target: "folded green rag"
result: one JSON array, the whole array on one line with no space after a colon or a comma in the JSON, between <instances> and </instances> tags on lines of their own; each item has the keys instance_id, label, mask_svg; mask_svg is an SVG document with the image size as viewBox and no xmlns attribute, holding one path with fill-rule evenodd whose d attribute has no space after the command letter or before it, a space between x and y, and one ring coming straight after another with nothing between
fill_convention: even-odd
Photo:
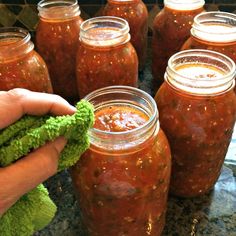
<instances>
[{"instance_id":1,"label":"folded green rag","mask_svg":"<svg viewBox=\"0 0 236 236\"><path fill-rule=\"evenodd\" d=\"M94 121L94 116L93 107L89 102L82 100L76 105L77 111L74 115L56 116L57 117L49 116L38 117L26 115L18 121L10 126L0 131L0 166L3 167L9 165L13 162L26 155L31 151L43 145L47 142L55 139L60 136L64 136L69 140L61 154L59 161L58 171L68 168L76 163L81 155L89 146L89 140L87 134L88 129L91 127ZM43 228L53 219L56 211L56 206L50 198L47 189L41 184L34 189L20 198L0 219L0 235L7 236L31 236L34 232Z\"/></svg>"}]
</instances>

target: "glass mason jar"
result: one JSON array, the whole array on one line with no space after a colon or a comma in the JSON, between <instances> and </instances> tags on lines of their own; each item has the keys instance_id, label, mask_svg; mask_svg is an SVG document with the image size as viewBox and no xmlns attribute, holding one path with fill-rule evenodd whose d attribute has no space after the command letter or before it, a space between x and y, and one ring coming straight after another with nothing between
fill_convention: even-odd
<instances>
[{"instance_id":1,"label":"glass mason jar","mask_svg":"<svg viewBox=\"0 0 236 236\"><path fill-rule=\"evenodd\" d=\"M130 41L129 26L126 20L116 17L99 17L88 19L81 24L80 37L81 42L77 54L77 59L76 70L78 91L81 98L95 90L103 87L115 85L124 85L137 87L138 83L138 60L136 52Z\"/></svg>"},{"instance_id":2,"label":"glass mason jar","mask_svg":"<svg viewBox=\"0 0 236 236\"><path fill-rule=\"evenodd\" d=\"M217 52L205 50L185 50L174 55L170 58L165 76L165 81L157 93L155 97L160 114L160 123L169 140L172 153L172 172L170 188L170 192L175 195L185 197L192 197L204 194L212 189L219 176L231 138L236 118L236 96L233 90L235 83L234 79L236 74L235 63L228 57Z\"/></svg>"},{"instance_id":3,"label":"glass mason jar","mask_svg":"<svg viewBox=\"0 0 236 236\"><path fill-rule=\"evenodd\" d=\"M225 12L221 12L217 11L218 12L205 12L198 15L194 18L194 22L192 26L190 38L185 42L181 49L181 50L194 49L204 49L216 51L224 54L230 57L236 62L236 14L233 14ZM235 91L236 93L236 86Z\"/></svg>"},{"instance_id":4,"label":"glass mason jar","mask_svg":"<svg viewBox=\"0 0 236 236\"><path fill-rule=\"evenodd\" d=\"M157 108L153 98L145 92L138 89L126 86L111 86L95 91L84 98L95 105L95 123L93 128L89 132L90 140L91 144L89 149L83 154L80 160L73 168L71 173L75 189L78 194L78 199L81 209L84 222L88 229L89 235L117 235L140 236L148 235L159 236L163 229L165 222L165 216L170 175L171 163L170 151L168 142L163 132L159 127L158 114Z\"/></svg>"},{"instance_id":5,"label":"glass mason jar","mask_svg":"<svg viewBox=\"0 0 236 236\"><path fill-rule=\"evenodd\" d=\"M43 0L38 3L39 21L36 31L36 42L37 50L46 62L52 82L54 92L71 102L76 102L79 98L76 83L75 67L76 63L76 54L79 42L79 33L82 20L80 16L80 10L76 0Z\"/></svg>"},{"instance_id":6,"label":"glass mason jar","mask_svg":"<svg viewBox=\"0 0 236 236\"><path fill-rule=\"evenodd\" d=\"M190 30L195 16L205 10L203 7L205 3L204 0L164 0L164 8L158 13L154 19L153 24L152 51L152 68L154 91L158 89L163 82L164 75L167 65L169 58L174 54L178 52L185 41L189 38L190 34Z\"/></svg>"},{"instance_id":7,"label":"glass mason jar","mask_svg":"<svg viewBox=\"0 0 236 236\"><path fill-rule=\"evenodd\" d=\"M142 0L107 0L107 4L105 6L103 10L103 15L120 17L128 21L130 29L131 41L132 44L136 50L138 56L139 64L139 68L140 72L144 68L146 59L147 49L147 45L148 23L148 13L146 5L144 4Z\"/></svg>"},{"instance_id":8,"label":"glass mason jar","mask_svg":"<svg viewBox=\"0 0 236 236\"><path fill-rule=\"evenodd\" d=\"M15 88L23 88L28 89L33 91L42 92L52 93L52 88L46 64L37 52L35 52L33 42L31 41L31 37L28 31L22 28L16 27L2 27L0 30L0 90L6 91Z\"/></svg>"}]
</instances>

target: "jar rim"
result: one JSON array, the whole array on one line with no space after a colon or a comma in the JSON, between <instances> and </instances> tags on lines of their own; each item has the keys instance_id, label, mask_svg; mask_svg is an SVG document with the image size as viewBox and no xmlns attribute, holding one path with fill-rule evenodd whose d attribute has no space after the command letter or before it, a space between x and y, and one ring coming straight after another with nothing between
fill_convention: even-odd
<instances>
[{"instance_id":1,"label":"jar rim","mask_svg":"<svg viewBox=\"0 0 236 236\"><path fill-rule=\"evenodd\" d=\"M191 33L194 37L204 40L212 42L235 42L236 40L236 14L228 13L229 12L216 11L212 11L210 12L203 12L194 17L194 21L192 26Z\"/></svg>"},{"instance_id":2,"label":"jar rim","mask_svg":"<svg viewBox=\"0 0 236 236\"><path fill-rule=\"evenodd\" d=\"M235 84L234 79L236 75L236 66L233 60L227 56L219 52L202 49L193 49L191 50L187 50L181 51L171 56L170 60L169 58L167 69L165 75L165 81L170 84L179 89L183 90L192 94L201 95L213 95L223 93L234 87ZM192 64L198 64L195 58L199 59L199 65L203 65L203 64L217 68L217 65L212 62L223 65L228 68L229 72L227 72L221 77L217 78L213 80L210 80L204 77L197 80L193 77L188 77L175 70L176 67L175 64L179 60L185 66L189 61L191 65ZM208 59L206 63L200 61L204 58ZM194 58L192 61L189 59Z\"/></svg>"},{"instance_id":3,"label":"jar rim","mask_svg":"<svg viewBox=\"0 0 236 236\"><path fill-rule=\"evenodd\" d=\"M90 18L82 22L80 26L80 40L85 43L94 46L102 47L126 43L130 40L130 36L129 31L130 30L128 22L124 19L119 17L111 16L100 16L98 17ZM93 29L104 30L104 31L108 28L112 29L114 30L114 34L108 32L108 37L105 37L105 33L101 34L101 36L90 34L90 30Z\"/></svg>"},{"instance_id":4,"label":"jar rim","mask_svg":"<svg viewBox=\"0 0 236 236\"><path fill-rule=\"evenodd\" d=\"M81 13L79 5L77 0L42 0L37 4L37 8L39 12L39 16L41 17L54 19L69 18L77 16ZM58 7L58 9L55 9L55 7Z\"/></svg>"},{"instance_id":5,"label":"jar rim","mask_svg":"<svg viewBox=\"0 0 236 236\"><path fill-rule=\"evenodd\" d=\"M0 28L0 40L4 38L18 38L22 39L16 42L18 43L27 43L31 38L31 36L28 30L25 29L20 27L4 27Z\"/></svg>"},{"instance_id":6,"label":"jar rim","mask_svg":"<svg viewBox=\"0 0 236 236\"><path fill-rule=\"evenodd\" d=\"M200 8L204 6L205 2L204 0L186 0L182 1L176 0L164 0L164 6L165 6L172 9L179 10L194 10Z\"/></svg>"},{"instance_id":7,"label":"jar rim","mask_svg":"<svg viewBox=\"0 0 236 236\"><path fill-rule=\"evenodd\" d=\"M146 92L140 89L129 86L109 86L94 91L90 93L83 98L84 99L88 101L94 105L93 99L94 99L105 94L113 94L113 95L117 93L127 94L137 96L135 97L141 96L145 99L144 100L148 102L152 108L152 113L149 117L148 121L143 124L143 125L131 130L124 131L120 132L113 132L100 130L92 127L90 130L94 133L99 134L103 134L101 135L107 134L115 136L126 135L135 133L141 130L146 129L154 122L159 119L159 116L157 106L155 100ZM123 103L126 100L122 100ZM95 112L96 110L96 104L95 106Z\"/></svg>"}]
</instances>

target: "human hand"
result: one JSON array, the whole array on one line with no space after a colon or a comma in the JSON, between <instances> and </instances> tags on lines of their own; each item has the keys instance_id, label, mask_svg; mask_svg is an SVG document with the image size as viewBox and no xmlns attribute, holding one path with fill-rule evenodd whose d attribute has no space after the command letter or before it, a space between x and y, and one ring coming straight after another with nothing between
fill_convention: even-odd
<instances>
[{"instance_id":1,"label":"human hand","mask_svg":"<svg viewBox=\"0 0 236 236\"><path fill-rule=\"evenodd\" d=\"M66 143L66 138L60 137L54 141L50 142L34 151L25 157L19 160L13 164L3 168L0 168L0 216L10 207L23 195L28 192L51 176L56 173L60 153L63 149ZM14 89L7 92L3 91L0 92L0 129L3 129L16 121L26 114L33 115L42 115L50 113L54 115L58 115L73 114L76 110L76 109L59 96L50 94L33 92L23 89Z\"/></svg>"}]
</instances>

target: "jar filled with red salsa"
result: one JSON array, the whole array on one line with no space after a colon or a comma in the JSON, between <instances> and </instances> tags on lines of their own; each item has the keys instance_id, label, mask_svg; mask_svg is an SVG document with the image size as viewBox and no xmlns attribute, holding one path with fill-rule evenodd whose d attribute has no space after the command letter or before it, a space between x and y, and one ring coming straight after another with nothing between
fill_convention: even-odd
<instances>
[{"instance_id":1,"label":"jar filled with red salsa","mask_svg":"<svg viewBox=\"0 0 236 236\"><path fill-rule=\"evenodd\" d=\"M0 30L0 90L6 91L15 88L23 88L28 89L34 91L41 92L52 93L52 88L49 76L47 67L45 63L41 57L34 49L34 45L32 41L31 42L31 37L28 31L22 28L14 27L6 28L2 27Z\"/></svg>"},{"instance_id":2,"label":"jar filled with red salsa","mask_svg":"<svg viewBox=\"0 0 236 236\"><path fill-rule=\"evenodd\" d=\"M138 60L136 52L130 41L129 26L127 21L121 18L115 17L99 17L88 19L81 24L80 37L81 42L77 54L76 70L78 91L81 98L93 91L107 86L118 85L123 85L137 87L138 81Z\"/></svg>"},{"instance_id":3,"label":"jar filled with red salsa","mask_svg":"<svg viewBox=\"0 0 236 236\"><path fill-rule=\"evenodd\" d=\"M176 54L170 58L165 76L165 81L157 93L155 97L160 114L160 123L169 140L172 153L172 172L170 188L170 192L175 195L183 197L195 197L206 193L211 190L219 177L224 160L231 138L236 118L236 96L233 90L235 83L234 79L236 74L235 63L228 57L217 52L205 50L187 50Z\"/></svg>"},{"instance_id":4,"label":"jar filled with red salsa","mask_svg":"<svg viewBox=\"0 0 236 236\"><path fill-rule=\"evenodd\" d=\"M90 235L94 236L113 235L142 236L149 235L160 236L164 226L170 175L171 163L170 151L167 139L159 126L157 107L153 98L146 93L138 89L126 86L113 86L98 90L90 94L84 98L94 104L95 110L95 123L93 128L89 132L91 146L82 156L80 160L72 169L72 178L77 195L82 214L83 221L87 228Z\"/></svg>"},{"instance_id":5,"label":"jar filled with red salsa","mask_svg":"<svg viewBox=\"0 0 236 236\"><path fill-rule=\"evenodd\" d=\"M203 11L204 11L203 7L205 3L204 0L164 0L164 8L158 13L154 19L153 24L152 49L152 68L154 91L158 89L163 82L164 75L167 65L169 58L174 54L178 52L185 41L189 38L190 34L190 30L195 16Z\"/></svg>"},{"instance_id":6,"label":"jar filled with red salsa","mask_svg":"<svg viewBox=\"0 0 236 236\"><path fill-rule=\"evenodd\" d=\"M76 0L56 0L52 1L48 0L43 0L38 3L38 8L40 19L36 31L36 42L37 50L46 62L52 82L54 92L71 102L75 102L79 99L76 83L75 66L76 58L76 54L79 42L79 33L82 20L80 16L80 10Z\"/></svg>"},{"instance_id":7,"label":"jar filled with red salsa","mask_svg":"<svg viewBox=\"0 0 236 236\"><path fill-rule=\"evenodd\" d=\"M139 71L143 70L145 63L146 59L147 47L148 20L148 13L146 5L144 4L142 0L107 0L107 4L105 6L103 10L103 15L114 16L120 17L128 21L130 29L131 41L132 44L136 50L138 56L139 64Z\"/></svg>"},{"instance_id":8,"label":"jar filled with red salsa","mask_svg":"<svg viewBox=\"0 0 236 236\"><path fill-rule=\"evenodd\" d=\"M204 49L216 51L224 54L228 56L236 62L236 14L233 14L225 12L205 12L198 15L194 18L194 22L192 26L190 38L185 42L181 49L181 50L194 49Z\"/></svg>"}]
</instances>

